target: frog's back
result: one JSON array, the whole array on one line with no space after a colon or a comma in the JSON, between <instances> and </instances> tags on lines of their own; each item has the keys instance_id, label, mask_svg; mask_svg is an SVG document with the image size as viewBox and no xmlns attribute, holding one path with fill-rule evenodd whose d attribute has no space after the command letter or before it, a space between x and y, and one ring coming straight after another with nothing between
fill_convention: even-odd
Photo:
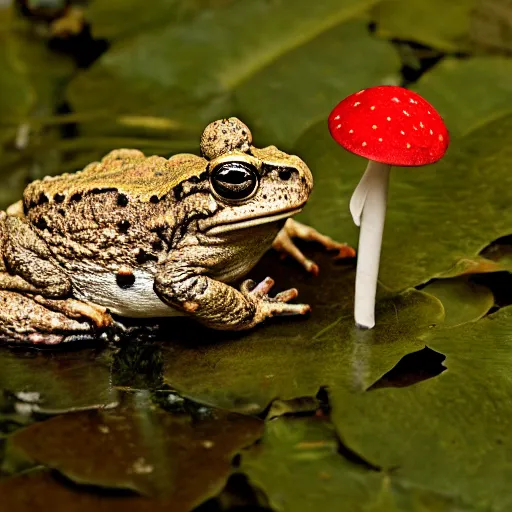
<instances>
[{"instance_id":1,"label":"frog's back","mask_svg":"<svg viewBox=\"0 0 512 512\"><path fill-rule=\"evenodd\" d=\"M184 180L201 175L206 169L206 163L204 159L192 154L179 154L168 159L158 156L145 157L141 151L132 149L121 149L112 151L103 158L101 162L94 162L82 170L72 174L65 174L36 181L27 186L24 193L24 203L26 208L30 208L40 204L56 201L60 203L65 203L78 195L93 194L109 190L116 191L143 202L160 199L167 194L177 185Z\"/></svg>"}]
</instances>

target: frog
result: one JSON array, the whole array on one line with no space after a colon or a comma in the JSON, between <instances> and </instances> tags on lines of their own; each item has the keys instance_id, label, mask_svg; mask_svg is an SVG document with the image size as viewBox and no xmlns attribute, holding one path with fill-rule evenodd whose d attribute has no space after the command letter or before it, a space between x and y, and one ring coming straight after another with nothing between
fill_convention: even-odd
<instances>
[{"instance_id":1,"label":"frog","mask_svg":"<svg viewBox=\"0 0 512 512\"><path fill-rule=\"evenodd\" d=\"M116 149L77 172L45 177L28 184L19 201L0 213L0 339L37 345L50 345L103 338L123 324L123 320L140 321L171 316L188 316L213 329L239 331L251 329L273 316L307 315L310 305L293 303L299 292L294 288L269 296L275 281L270 276L258 284L247 278L238 288L234 284L244 278L270 247L292 257L307 271L316 274L319 267L295 245L295 239L315 241L341 258L355 256L353 249L291 218L303 209L313 189L313 174L302 159L271 146L260 148L254 146L251 131L240 119L232 117L211 122L202 132L199 155L182 153L166 158L158 155L148 156L138 149Z\"/></svg>"}]
</instances>

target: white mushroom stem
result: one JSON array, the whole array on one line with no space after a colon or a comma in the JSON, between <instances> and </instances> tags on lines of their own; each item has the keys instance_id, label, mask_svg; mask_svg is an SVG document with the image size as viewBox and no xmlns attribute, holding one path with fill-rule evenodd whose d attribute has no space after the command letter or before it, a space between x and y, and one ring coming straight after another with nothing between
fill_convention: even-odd
<instances>
[{"instance_id":1,"label":"white mushroom stem","mask_svg":"<svg viewBox=\"0 0 512 512\"><path fill-rule=\"evenodd\" d=\"M390 165L380 163L370 160L363 176L352 196L350 203L350 211L356 225L360 226L355 292L355 306L354 311L356 326L371 329L375 324L375 302L382 238L385 220Z\"/></svg>"}]
</instances>

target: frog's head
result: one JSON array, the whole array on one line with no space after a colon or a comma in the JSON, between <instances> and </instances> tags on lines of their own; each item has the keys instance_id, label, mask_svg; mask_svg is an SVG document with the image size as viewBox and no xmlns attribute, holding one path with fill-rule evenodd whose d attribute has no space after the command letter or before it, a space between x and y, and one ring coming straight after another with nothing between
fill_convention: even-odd
<instances>
[{"instance_id":1,"label":"frog's head","mask_svg":"<svg viewBox=\"0 0 512 512\"><path fill-rule=\"evenodd\" d=\"M281 223L287 218L299 212L305 204L312 190L313 180L310 170L304 162L296 156L287 154L272 146L260 149L253 146L251 133L245 124L235 118L213 122L205 129L201 141L201 151L204 158L208 160L208 172L210 191L219 207L215 214L200 222L201 230L213 234L218 234L271 223Z\"/></svg>"}]
</instances>

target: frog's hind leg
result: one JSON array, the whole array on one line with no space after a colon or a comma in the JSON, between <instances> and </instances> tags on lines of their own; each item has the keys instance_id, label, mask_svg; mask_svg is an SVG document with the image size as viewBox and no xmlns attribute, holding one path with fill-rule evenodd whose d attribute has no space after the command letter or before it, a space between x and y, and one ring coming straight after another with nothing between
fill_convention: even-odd
<instances>
[{"instance_id":1,"label":"frog's hind leg","mask_svg":"<svg viewBox=\"0 0 512 512\"><path fill-rule=\"evenodd\" d=\"M34 231L28 222L22 218L10 216L0 210L0 289L35 293L54 298L64 298L71 293L72 285L68 277L58 265L54 263L52 255L47 245Z\"/></svg>"},{"instance_id":2,"label":"frog's hind leg","mask_svg":"<svg viewBox=\"0 0 512 512\"><path fill-rule=\"evenodd\" d=\"M314 275L319 274L319 267L315 262L307 258L295 244L293 238L320 243L326 249L332 251L337 251L336 259L350 258L354 258L356 254L355 250L351 247L344 243L337 242L331 238L320 233L315 229L289 218L285 225L278 234L273 243L273 248L279 252L284 256L290 256L302 265L306 270Z\"/></svg>"},{"instance_id":3,"label":"frog's hind leg","mask_svg":"<svg viewBox=\"0 0 512 512\"><path fill-rule=\"evenodd\" d=\"M113 323L111 317L105 310L73 299L63 300L54 300L46 299L40 296L30 296L7 290L0 290L0 340L5 342L24 343L39 345L53 345L73 341L87 341L99 339Z\"/></svg>"}]
</instances>

